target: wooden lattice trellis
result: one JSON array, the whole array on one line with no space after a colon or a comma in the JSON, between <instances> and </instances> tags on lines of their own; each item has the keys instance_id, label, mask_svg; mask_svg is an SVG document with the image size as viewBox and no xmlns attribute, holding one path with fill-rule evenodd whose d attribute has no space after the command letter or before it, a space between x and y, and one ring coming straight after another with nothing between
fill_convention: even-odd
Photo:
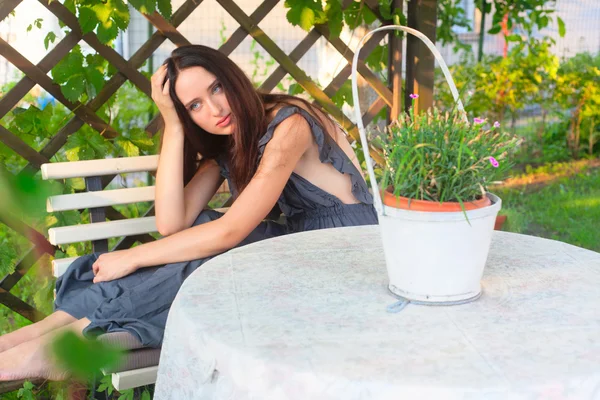
<instances>
[{"instance_id":1,"label":"wooden lattice trellis","mask_svg":"<svg viewBox=\"0 0 600 400\"><path fill-rule=\"evenodd\" d=\"M94 113L128 80L149 97L151 93L150 81L137 70L167 38L177 46L191 43L176 29L201 4L202 0L187 0L168 21L158 14L144 15L158 30L127 61L113 49L101 43L94 33L82 34L77 18L64 6L57 1L47 0L37 0L72 30L36 65L31 63L8 43L0 38L0 54L26 74L0 101L0 119L4 116L37 84L72 111L74 115L51 139L39 153L7 129L0 125L0 140L29 162L21 172L35 172L63 147L69 137L86 123L107 138L114 138L117 134L112 127ZM218 50L228 55L249 35L261 45L279 65L260 87L269 92L289 73L325 110L335 117L355 140L359 139L358 131L331 99L351 74L350 64L342 69L326 88L320 89L296 64L319 38L323 37L351 63L354 54L340 38L329 39L329 31L326 25L315 26L288 56L258 25L281 0L266 0L249 16L232 0L217 0L220 5L241 25ZM69 102L61 92L59 87L47 74L80 40L84 41L119 71L108 80L96 97L84 104ZM33 322L44 317L40 312L9 292L44 253L54 254L55 248L36 230L19 221L4 216L0 221L34 242L34 246L17 264L14 273L0 279L0 302ZM362 119L366 127L386 105L392 108L393 115L397 115L399 108L401 49L400 40L392 37L390 44L391 86L396 94L361 61L357 68L363 78L374 90L378 97L369 107ZM152 236L146 234L124 238L112 250L127 248L137 241L146 242L153 240ZM0 21L4 19L23 0L5 0L0 6ZM386 33L381 33L373 36L364 46L361 55L363 60L378 44ZM364 0L364 5L376 15L383 24L389 24L380 16L377 0ZM158 115L144 128L149 135L155 135L159 128L160 116ZM112 207L107 207L106 216L110 221L127 218ZM106 187L114 177L105 177L101 187ZM394 7L402 7L403 0L394 0ZM343 7L348 7L354 0L343 0ZM152 215L154 211L152 207L145 215Z\"/></svg>"}]
</instances>

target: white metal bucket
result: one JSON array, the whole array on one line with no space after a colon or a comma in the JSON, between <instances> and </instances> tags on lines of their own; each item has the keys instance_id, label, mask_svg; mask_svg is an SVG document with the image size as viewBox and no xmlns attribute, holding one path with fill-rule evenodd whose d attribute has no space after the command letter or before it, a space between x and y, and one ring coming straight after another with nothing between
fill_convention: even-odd
<instances>
[{"instance_id":1,"label":"white metal bucket","mask_svg":"<svg viewBox=\"0 0 600 400\"><path fill-rule=\"evenodd\" d=\"M480 282L487 258L497 214L501 207L501 200L493 194L488 194L493 205L466 212L469 222L465 218L464 212L425 212L404 210L386 206L384 214L379 216L380 225L389 281L389 288L394 294L408 299L429 302L449 302L460 301L478 297L481 291Z\"/></svg>"},{"instance_id":2,"label":"white metal bucket","mask_svg":"<svg viewBox=\"0 0 600 400\"><path fill-rule=\"evenodd\" d=\"M356 118L374 198L374 204L378 214L389 280L389 288L391 292L406 299L430 303L444 303L463 302L478 298L481 291L480 282L488 255L496 217L501 207L501 199L492 194L488 194L493 203L489 206L466 212L469 222L463 212L428 212L404 210L383 205L374 172L365 130L362 121L357 83L357 64L361 47L372 34L384 30L401 30L416 36L425 42L436 58L447 80L459 110L464 111L463 105L458 97L458 92L448 69L435 45L422 33L414 29L398 25L389 25L374 30L366 34L359 43L353 59L352 68L352 87Z\"/></svg>"}]
</instances>

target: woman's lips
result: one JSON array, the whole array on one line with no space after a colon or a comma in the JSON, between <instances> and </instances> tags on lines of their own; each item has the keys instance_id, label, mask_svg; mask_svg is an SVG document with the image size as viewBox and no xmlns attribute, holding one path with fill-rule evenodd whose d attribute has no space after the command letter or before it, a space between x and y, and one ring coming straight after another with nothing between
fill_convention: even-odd
<instances>
[{"instance_id":1,"label":"woman's lips","mask_svg":"<svg viewBox=\"0 0 600 400\"><path fill-rule=\"evenodd\" d=\"M231 118L231 114L226 117L218 122L217 125L217 126L224 127L228 125L229 125Z\"/></svg>"}]
</instances>

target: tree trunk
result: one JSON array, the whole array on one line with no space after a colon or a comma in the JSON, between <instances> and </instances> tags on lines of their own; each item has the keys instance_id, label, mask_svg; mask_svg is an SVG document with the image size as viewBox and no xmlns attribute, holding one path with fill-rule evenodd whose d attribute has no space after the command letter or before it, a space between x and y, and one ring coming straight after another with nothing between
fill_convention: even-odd
<instances>
[{"instance_id":1,"label":"tree trunk","mask_svg":"<svg viewBox=\"0 0 600 400\"><path fill-rule=\"evenodd\" d=\"M430 108L433 104L434 69L435 65L435 58L427 46L419 39L412 35L407 35L406 64L405 101L405 108L407 112L412 102L409 96L413 93L419 95L414 108L416 113ZM412 0L408 2L408 13L407 18L408 26L417 30L425 34L434 44L436 39L437 13L437 0Z\"/></svg>"},{"instance_id":2,"label":"tree trunk","mask_svg":"<svg viewBox=\"0 0 600 400\"><path fill-rule=\"evenodd\" d=\"M588 152L590 156L593 155L593 148L595 143L594 139L595 119L592 119L590 126L589 136L588 145Z\"/></svg>"},{"instance_id":3,"label":"tree trunk","mask_svg":"<svg viewBox=\"0 0 600 400\"><path fill-rule=\"evenodd\" d=\"M481 62L483 55L483 49L485 37L485 16L486 0L480 0L481 8L480 32L479 36L478 51L478 59L477 57L478 62Z\"/></svg>"},{"instance_id":4,"label":"tree trunk","mask_svg":"<svg viewBox=\"0 0 600 400\"><path fill-rule=\"evenodd\" d=\"M515 135L516 133L516 112L512 111L514 112L511 112L511 126L512 134Z\"/></svg>"},{"instance_id":5,"label":"tree trunk","mask_svg":"<svg viewBox=\"0 0 600 400\"><path fill-rule=\"evenodd\" d=\"M580 118L582 105L580 101L577 105L572 115L570 128L569 133L567 137L567 144L568 148L571 152L572 157L577 158L577 151L579 142L577 137L578 135L578 127L580 122L581 116Z\"/></svg>"},{"instance_id":6,"label":"tree trunk","mask_svg":"<svg viewBox=\"0 0 600 400\"><path fill-rule=\"evenodd\" d=\"M579 155L580 139L580 134L582 119L582 113L578 111L578 117L576 126L575 137L575 144L574 142L575 147L574 152L575 150L575 157L576 159Z\"/></svg>"},{"instance_id":7,"label":"tree trunk","mask_svg":"<svg viewBox=\"0 0 600 400\"><path fill-rule=\"evenodd\" d=\"M397 31L392 31L389 35L388 66L388 86L393 94L393 105L388 114L388 124L392 121L396 120L401 112L402 108L402 60L403 56L402 51L402 39L396 35ZM393 0L392 5L392 9L403 9L403 0Z\"/></svg>"},{"instance_id":8,"label":"tree trunk","mask_svg":"<svg viewBox=\"0 0 600 400\"><path fill-rule=\"evenodd\" d=\"M572 156L573 154L573 145L575 133L575 125L576 115L574 115L571 119L571 121L569 131L566 140L567 147L568 149L571 153Z\"/></svg>"},{"instance_id":9,"label":"tree trunk","mask_svg":"<svg viewBox=\"0 0 600 400\"><path fill-rule=\"evenodd\" d=\"M540 152L542 156L543 154L543 148L544 150L543 144L544 146L543 140L543 136L545 129L545 124L546 120L547 112L543 107L542 109L542 119L540 127L538 129L538 136L540 147Z\"/></svg>"}]
</instances>

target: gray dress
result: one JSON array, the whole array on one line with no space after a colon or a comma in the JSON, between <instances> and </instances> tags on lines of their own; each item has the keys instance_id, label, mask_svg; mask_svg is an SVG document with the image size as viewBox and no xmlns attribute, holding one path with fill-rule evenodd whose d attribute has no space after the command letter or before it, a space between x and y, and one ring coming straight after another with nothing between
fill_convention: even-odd
<instances>
[{"instance_id":1,"label":"gray dress","mask_svg":"<svg viewBox=\"0 0 600 400\"><path fill-rule=\"evenodd\" d=\"M197 268L212 257L196 260L144 268L118 280L93 284L92 265L99 254L91 254L77 258L57 281L56 290L55 310L61 310L79 319L86 317L92 322L83 332L89 338L101 333L125 331L134 335L146 347L160 347L163 337L168 312L177 292L185 279ZM361 175L343 151L334 141L326 139L322 130L316 125L315 121L305 110L291 106L280 109L259 142L259 157L261 157L278 124L297 112L307 120L318 145L321 162L331 163L341 173L350 175L353 193L360 204L344 204L336 197L322 190L293 172L278 201L278 206L286 217L286 224L268 220L261 223L239 246L286 234L310 230L349 226L377 224L378 222L371 195ZM212 210L205 210L199 216L193 225L205 223L220 218L222 214ZM222 160L217 160L221 168L221 174L229 180L228 164ZM236 188L230 185L231 190L235 194Z\"/></svg>"}]
</instances>

